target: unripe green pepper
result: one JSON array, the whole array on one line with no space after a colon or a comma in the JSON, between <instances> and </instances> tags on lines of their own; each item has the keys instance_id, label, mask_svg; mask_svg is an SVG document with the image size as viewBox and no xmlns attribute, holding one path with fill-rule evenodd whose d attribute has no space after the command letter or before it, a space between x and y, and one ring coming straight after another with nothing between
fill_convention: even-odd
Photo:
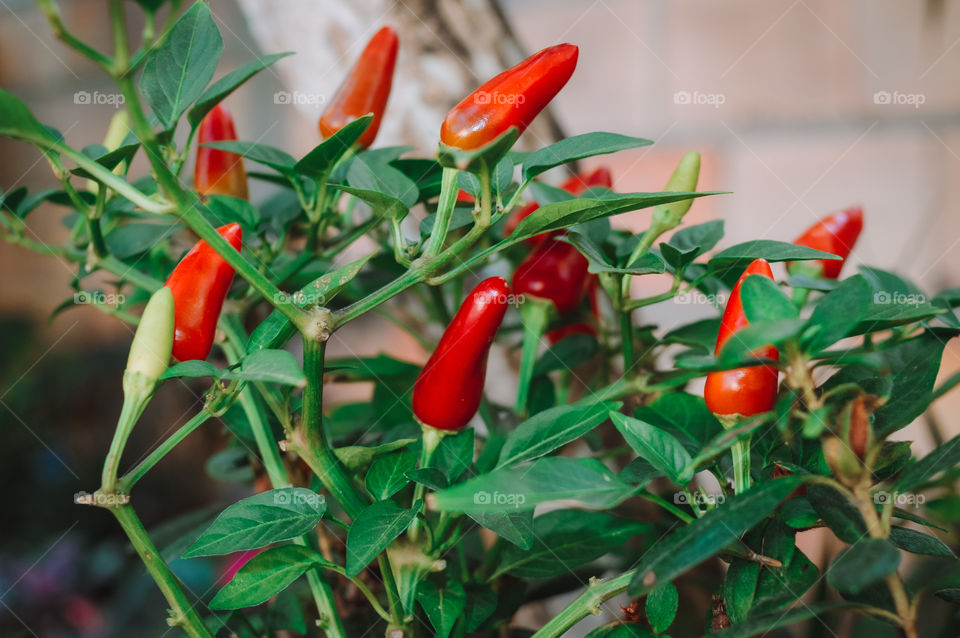
<instances>
[{"instance_id":1,"label":"unripe green pepper","mask_svg":"<svg viewBox=\"0 0 960 638\"><path fill-rule=\"evenodd\" d=\"M174 300L172 291L164 286L155 292L146 305L129 351L125 376L139 374L147 381L155 383L168 367L172 350L174 330Z\"/></svg>"}]
</instances>

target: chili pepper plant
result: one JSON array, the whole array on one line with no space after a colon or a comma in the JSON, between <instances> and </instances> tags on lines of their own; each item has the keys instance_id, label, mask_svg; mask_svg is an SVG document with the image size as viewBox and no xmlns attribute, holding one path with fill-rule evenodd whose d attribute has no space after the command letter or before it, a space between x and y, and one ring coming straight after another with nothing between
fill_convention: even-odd
<instances>
[{"instance_id":1,"label":"chili pepper plant","mask_svg":"<svg viewBox=\"0 0 960 638\"><path fill-rule=\"evenodd\" d=\"M948 440L920 459L898 433L959 381L956 376L934 387L944 346L960 332L956 289L927 297L912 282L881 267L843 268L865 220L859 208L828 217L796 241L763 237L729 246L720 220L690 226L683 216L706 192L697 192L700 154L686 154L662 192L617 192L607 170L576 176L576 161L652 144L648 139L607 132L576 135L525 153L514 149L518 137L574 74L579 49L569 43L549 47L480 86L437 124L437 149L373 146L384 118L400 39L389 26L377 31L318 122L323 141L299 158L238 131L222 100L263 98L243 89L245 81L289 53L264 56L215 78L223 42L206 3L172 3L167 20L157 20L158 2L110 1L113 53L102 52L74 36L52 0L39 1L55 35L110 75L126 100L103 144L79 149L7 91L0 91L0 134L36 146L59 185L33 194L21 188L2 192L2 239L73 264L78 292L94 273L107 273L124 302L95 307L137 327L123 381L124 402L99 488L76 499L115 517L169 605L169 624L193 638L226 635L425 636L532 635L510 625L520 606L567 593L532 636L559 637L592 614L610 612L590 636L752 636L814 618L831 627L854 621L883 634L940 635L960 596L960 569L942 535L956 533L960 439ZM199 562L244 557L211 595L197 598L184 588L136 515L152 497L138 482L194 431L226 423L231 458L262 473L251 493L189 533L181 556ZM325 345L334 333L369 313L390 316L400 303L395 329L408 331L432 353L424 368L387 352L375 357L325 358ZM126 449L128 437L162 383L208 383L203 408L150 451ZM695 296L716 307L667 329L645 323L642 309ZM30 230L31 214L43 201L58 206L71 233L61 246L37 242ZM519 371L506 399L491 400L486 375L491 348L507 354ZM831 560L804 554L796 538L824 527L845 545ZM339 405L324 404L324 383L372 383L370 400ZM637 210L649 220L637 235L611 226L611 218ZM655 276L666 283L660 295L635 297L631 280ZM137 44L123 27L133 11L144 11L146 28ZM356 261L342 255L363 238L373 248ZM248 180L265 182L263 200L249 201ZM740 210L765 228L766 210ZM130 169L139 155L148 171ZM193 184L184 168L195 158Z\"/></svg>"}]
</instances>

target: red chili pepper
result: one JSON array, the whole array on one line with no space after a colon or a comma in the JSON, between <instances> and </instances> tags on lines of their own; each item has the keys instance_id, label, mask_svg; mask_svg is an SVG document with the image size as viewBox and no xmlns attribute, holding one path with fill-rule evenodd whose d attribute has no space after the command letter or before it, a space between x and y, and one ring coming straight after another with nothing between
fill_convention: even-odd
<instances>
[{"instance_id":1,"label":"red chili pepper","mask_svg":"<svg viewBox=\"0 0 960 638\"><path fill-rule=\"evenodd\" d=\"M854 206L842 211L829 215L812 226L793 243L840 256L843 260L822 260L811 262L820 265L822 277L829 279L836 279L839 275L844 264L858 238L863 226L863 211L861 206ZM793 269L793 263L788 266Z\"/></svg>"},{"instance_id":2,"label":"red chili pepper","mask_svg":"<svg viewBox=\"0 0 960 638\"><path fill-rule=\"evenodd\" d=\"M600 167L589 173L583 173L571 177L561 185L561 188L575 196L581 194L590 188L597 187L612 188L612 175L607 167ZM516 210L507 220L504 226L504 236L511 235L519 223L540 207L536 202L531 202ZM551 235L559 234L563 231L553 231L533 236L525 240L528 244L535 246Z\"/></svg>"},{"instance_id":3,"label":"red chili pepper","mask_svg":"<svg viewBox=\"0 0 960 638\"><path fill-rule=\"evenodd\" d=\"M534 297L552 302L560 315L568 314L578 307L587 289L588 269L588 262L575 247L565 242L550 240L539 244L514 271L513 286L515 294Z\"/></svg>"},{"instance_id":4,"label":"red chili pepper","mask_svg":"<svg viewBox=\"0 0 960 638\"><path fill-rule=\"evenodd\" d=\"M445 145L465 150L477 149L492 141L512 127L517 127L520 135L564 86L571 76L576 66L579 48L570 44L561 44L544 49L486 82L463 100L449 112L441 128L441 140Z\"/></svg>"},{"instance_id":5,"label":"red chili pepper","mask_svg":"<svg viewBox=\"0 0 960 638\"><path fill-rule=\"evenodd\" d=\"M234 276L234 270L205 241L199 241L183 258L170 275L165 284L172 291L174 299L175 329L173 348L173 355L178 361L203 360L210 354L216 330L216 326L225 298ZM232 223L216 229L238 252L242 243L242 231L239 224Z\"/></svg>"},{"instance_id":6,"label":"red chili pepper","mask_svg":"<svg viewBox=\"0 0 960 638\"><path fill-rule=\"evenodd\" d=\"M480 283L467 297L444 333L437 347L420 373L413 390L412 402L413 412L422 424L441 430L455 431L464 427L476 413L482 397L488 352L506 312L510 290L506 281L499 277L491 277Z\"/></svg>"},{"instance_id":7,"label":"red chili pepper","mask_svg":"<svg viewBox=\"0 0 960 638\"><path fill-rule=\"evenodd\" d=\"M750 416L771 410L776 400L778 383L778 368L772 365L761 365L710 373L707 378L704 393L707 406L714 414ZM733 288L722 318L715 351L719 353L726 342L737 332L748 324L740 298L740 291L743 281L750 275L760 275L774 279L767 260L757 259L748 266ZM778 360L778 350L772 346L766 346L754 352L754 356Z\"/></svg>"},{"instance_id":8,"label":"red chili pepper","mask_svg":"<svg viewBox=\"0 0 960 638\"><path fill-rule=\"evenodd\" d=\"M319 121L319 131L326 140L349 123L369 113L373 113L373 119L370 125L357 141L358 146L365 148L372 144L378 132L390 93L398 49L397 33L390 27L382 27L370 40Z\"/></svg>"},{"instance_id":9,"label":"red chili pepper","mask_svg":"<svg viewBox=\"0 0 960 638\"><path fill-rule=\"evenodd\" d=\"M219 103L202 120L197 131L198 144L194 177L195 188L201 195L216 194L227 195L244 199L248 199L248 184L242 156L232 152L205 147L204 142L237 141L237 136L232 115Z\"/></svg>"}]
</instances>

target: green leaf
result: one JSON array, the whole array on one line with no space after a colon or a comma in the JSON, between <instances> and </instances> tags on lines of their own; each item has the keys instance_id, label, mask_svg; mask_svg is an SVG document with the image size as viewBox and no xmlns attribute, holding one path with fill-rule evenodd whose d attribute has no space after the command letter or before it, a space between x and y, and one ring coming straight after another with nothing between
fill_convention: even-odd
<instances>
[{"instance_id":1,"label":"green leaf","mask_svg":"<svg viewBox=\"0 0 960 638\"><path fill-rule=\"evenodd\" d=\"M678 593L676 588L671 582L666 582L654 589L647 597L645 605L646 617L656 635L664 633L672 623L678 610Z\"/></svg>"},{"instance_id":2,"label":"green leaf","mask_svg":"<svg viewBox=\"0 0 960 638\"><path fill-rule=\"evenodd\" d=\"M434 454L433 465L443 473L449 483L456 481L473 463L475 448L475 434L473 428L466 428L455 434L443 437Z\"/></svg>"},{"instance_id":3,"label":"green leaf","mask_svg":"<svg viewBox=\"0 0 960 638\"><path fill-rule=\"evenodd\" d=\"M259 211L247 200L231 196L218 194L208 194L206 198L206 208L213 219L209 219L213 225L218 226L233 222L239 223L245 232L255 233L262 219Z\"/></svg>"},{"instance_id":4,"label":"green leaf","mask_svg":"<svg viewBox=\"0 0 960 638\"><path fill-rule=\"evenodd\" d=\"M524 550L528 550L532 547L534 539L533 509L524 509L526 510L499 512L487 512L483 511L467 512L468 516L480 525L496 533L503 539Z\"/></svg>"},{"instance_id":5,"label":"green leaf","mask_svg":"<svg viewBox=\"0 0 960 638\"><path fill-rule=\"evenodd\" d=\"M333 135L317 146L296 163L294 169L299 173L317 179L325 179L336 163L346 154L369 127L373 120L373 114L367 114L352 121L344 126Z\"/></svg>"},{"instance_id":6,"label":"green leaf","mask_svg":"<svg viewBox=\"0 0 960 638\"><path fill-rule=\"evenodd\" d=\"M653 273L662 273L666 270L663 260L654 253L647 253L628 267L620 267L611 265L598 246L585 236L575 232L571 232L560 240L572 244L589 262L588 272L596 274L601 273L635 274L639 275Z\"/></svg>"},{"instance_id":7,"label":"green leaf","mask_svg":"<svg viewBox=\"0 0 960 638\"><path fill-rule=\"evenodd\" d=\"M755 485L748 490L727 500L686 526L653 545L643 556L631 582L628 592L633 595L651 590L662 582L671 581L690 568L720 552L774 511L778 504L803 481L797 476L788 476ZM653 574L653 579L648 578L648 574Z\"/></svg>"},{"instance_id":8,"label":"green leaf","mask_svg":"<svg viewBox=\"0 0 960 638\"><path fill-rule=\"evenodd\" d=\"M547 231L563 229L574 225L623 213L668 203L715 194L711 192L699 192L670 193L666 192L621 194L610 192L596 195L589 199L584 197L543 205L521 221L508 238L511 244Z\"/></svg>"},{"instance_id":9,"label":"green leaf","mask_svg":"<svg viewBox=\"0 0 960 638\"><path fill-rule=\"evenodd\" d=\"M794 318L752 323L740 330L724 344L717 358L717 365L723 368L737 367L746 360L757 358L750 354L767 345L777 346L799 335L806 324L805 320Z\"/></svg>"},{"instance_id":10,"label":"green leaf","mask_svg":"<svg viewBox=\"0 0 960 638\"><path fill-rule=\"evenodd\" d=\"M869 586L880 581L897 570L900 560L900 553L887 539L865 538L842 551L836 558L827 572L827 581L831 586L844 593L857 594Z\"/></svg>"},{"instance_id":11,"label":"green leaf","mask_svg":"<svg viewBox=\"0 0 960 638\"><path fill-rule=\"evenodd\" d=\"M851 544L856 542L866 534L866 525L859 511L842 493L828 486L820 484L810 484L807 489L807 498L815 511L836 536L845 542Z\"/></svg>"},{"instance_id":12,"label":"green leaf","mask_svg":"<svg viewBox=\"0 0 960 638\"><path fill-rule=\"evenodd\" d=\"M699 451L708 441L724 432L720 423L707 407L702 397L684 392L670 392L662 395L652 403L637 409L634 413L634 417L675 433L680 433L690 439L692 446L687 447L688 451Z\"/></svg>"},{"instance_id":13,"label":"green leaf","mask_svg":"<svg viewBox=\"0 0 960 638\"><path fill-rule=\"evenodd\" d=\"M292 175L296 161L293 157L284 151L268 145L241 141L217 141L215 142L205 142L202 146L236 153L252 161L272 168L285 175Z\"/></svg>"},{"instance_id":14,"label":"green leaf","mask_svg":"<svg viewBox=\"0 0 960 638\"><path fill-rule=\"evenodd\" d=\"M587 405L563 405L539 413L519 425L508 435L500 454L498 468L534 459L545 455L582 436L607 420L609 412L618 410L621 403L603 402Z\"/></svg>"},{"instance_id":15,"label":"green leaf","mask_svg":"<svg viewBox=\"0 0 960 638\"><path fill-rule=\"evenodd\" d=\"M195 104L190 110L187 118L191 127L196 127L205 116L222 100L256 74L282 58L293 55L293 51L276 54L268 55L253 60L230 72L206 88L197 99Z\"/></svg>"},{"instance_id":16,"label":"green leaf","mask_svg":"<svg viewBox=\"0 0 960 638\"><path fill-rule=\"evenodd\" d=\"M796 261L820 259L839 260L840 258L829 253L789 243L771 240L753 240L730 247L718 253L710 260L709 267L714 270L730 268L738 262L748 262L762 258L770 262Z\"/></svg>"},{"instance_id":17,"label":"green leaf","mask_svg":"<svg viewBox=\"0 0 960 638\"><path fill-rule=\"evenodd\" d=\"M938 538L912 529L898 526L891 526L889 538L892 544L901 549L913 553L944 557L956 557L952 550Z\"/></svg>"},{"instance_id":18,"label":"green leaf","mask_svg":"<svg viewBox=\"0 0 960 638\"><path fill-rule=\"evenodd\" d=\"M878 435L885 436L907 425L924 412L929 404L939 370L945 343L954 333L947 331L942 333L937 330L928 330L919 336L887 349L878 355L886 366L892 371L892 387L889 400L875 412L874 427ZM937 450L944 450L945 445Z\"/></svg>"},{"instance_id":19,"label":"green leaf","mask_svg":"<svg viewBox=\"0 0 960 638\"><path fill-rule=\"evenodd\" d=\"M120 259L125 259L145 252L155 245L176 234L183 227L178 224L133 222L120 225L116 227L104 237L109 251L112 255Z\"/></svg>"},{"instance_id":20,"label":"green leaf","mask_svg":"<svg viewBox=\"0 0 960 638\"><path fill-rule=\"evenodd\" d=\"M505 546L495 572L491 578L507 573L524 579L546 578L570 572L580 566L596 559L622 545L635 536L651 530L649 524L618 518L605 513L580 510L556 510L537 517L533 522L533 535L535 539L532 548L525 549L513 545Z\"/></svg>"},{"instance_id":21,"label":"green leaf","mask_svg":"<svg viewBox=\"0 0 960 638\"><path fill-rule=\"evenodd\" d=\"M237 609L261 604L286 588L310 568L317 566L332 568L337 567L311 549L298 545L289 544L269 549L255 556L238 570L234 578L219 591L210 603L211 610Z\"/></svg>"},{"instance_id":22,"label":"green leaf","mask_svg":"<svg viewBox=\"0 0 960 638\"><path fill-rule=\"evenodd\" d=\"M559 500L570 500L592 509L608 509L632 495L636 488L623 482L604 465L595 459L560 457L544 457L520 467L504 467L472 479L443 491L430 495L431 508L442 511L473 512L515 511L534 507L539 504Z\"/></svg>"},{"instance_id":23,"label":"green leaf","mask_svg":"<svg viewBox=\"0 0 960 638\"><path fill-rule=\"evenodd\" d=\"M201 377L208 377L220 378L222 371L210 362L198 360L192 360L176 364L168 368L159 378L164 379L182 377L194 378Z\"/></svg>"},{"instance_id":24,"label":"green leaf","mask_svg":"<svg viewBox=\"0 0 960 638\"><path fill-rule=\"evenodd\" d=\"M697 256L714 248L724 235L724 223L721 219L697 225L684 227L674 233L667 244L684 254L691 261Z\"/></svg>"},{"instance_id":25,"label":"green leaf","mask_svg":"<svg viewBox=\"0 0 960 638\"><path fill-rule=\"evenodd\" d=\"M218 555L264 547L273 543L290 539L308 533L316 527L326 510L324 497L308 489L291 487L267 491L242 500L226 508L189 548L183 554L184 558Z\"/></svg>"},{"instance_id":26,"label":"green leaf","mask_svg":"<svg viewBox=\"0 0 960 638\"><path fill-rule=\"evenodd\" d=\"M296 333L296 327L278 309L274 309L252 332L247 344L247 352L251 353L260 350L278 348L286 344Z\"/></svg>"},{"instance_id":27,"label":"green leaf","mask_svg":"<svg viewBox=\"0 0 960 638\"><path fill-rule=\"evenodd\" d=\"M362 191L370 191L380 193L400 201L407 208L413 206L419 200L419 190L416 184L399 170L389 164L389 157L383 157L376 151L366 151L355 156L351 159L347 173L347 181L350 187L356 188Z\"/></svg>"},{"instance_id":28,"label":"green leaf","mask_svg":"<svg viewBox=\"0 0 960 638\"><path fill-rule=\"evenodd\" d=\"M403 202L396 198L381 192L373 190L368 190L333 184L334 187L356 197L370 206L374 216L388 219L403 220L409 213L409 208Z\"/></svg>"},{"instance_id":29,"label":"green leaf","mask_svg":"<svg viewBox=\"0 0 960 638\"><path fill-rule=\"evenodd\" d=\"M728 568L724 582L724 599L730 620L735 624L743 622L747 617L755 597L760 570L760 563L738 559L734 559Z\"/></svg>"},{"instance_id":30,"label":"green leaf","mask_svg":"<svg viewBox=\"0 0 960 638\"><path fill-rule=\"evenodd\" d=\"M938 477L940 473L954 469L960 462L960 435L940 445L922 459L911 465L903 472L897 486L900 492L910 492Z\"/></svg>"},{"instance_id":31,"label":"green leaf","mask_svg":"<svg viewBox=\"0 0 960 638\"><path fill-rule=\"evenodd\" d=\"M655 468L663 472L675 485L686 485L693 476L692 458L680 442L672 435L641 420L624 415L616 411L611 411L609 415L616 427L636 454L647 461Z\"/></svg>"},{"instance_id":32,"label":"green leaf","mask_svg":"<svg viewBox=\"0 0 960 638\"><path fill-rule=\"evenodd\" d=\"M550 345L537 360L533 369L533 377L543 376L555 370L564 370L571 369L594 358L600 350L599 343L594 336L586 334L571 334L555 344Z\"/></svg>"},{"instance_id":33,"label":"green leaf","mask_svg":"<svg viewBox=\"0 0 960 638\"><path fill-rule=\"evenodd\" d=\"M566 138L529 154L523 162L523 171L524 179L530 179L554 167L584 158L611 153L627 149L641 147L654 143L650 140L605 132L593 132Z\"/></svg>"},{"instance_id":34,"label":"green leaf","mask_svg":"<svg viewBox=\"0 0 960 638\"><path fill-rule=\"evenodd\" d=\"M198 2L179 17L166 40L147 57L139 86L140 90L153 112L166 129L172 129L188 106L201 95L214 74L223 48L222 38L207 3Z\"/></svg>"},{"instance_id":35,"label":"green leaf","mask_svg":"<svg viewBox=\"0 0 960 638\"><path fill-rule=\"evenodd\" d=\"M825 349L850 334L865 315L871 303L872 289L862 276L857 275L844 280L838 287L828 294L819 302L808 321L801 343L807 352L816 353Z\"/></svg>"},{"instance_id":36,"label":"green leaf","mask_svg":"<svg viewBox=\"0 0 960 638\"><path fill-rule=\"evenodd\" d=\"M355 471L368 466L376 458L402 448L417 441L417 439L407 438L394 441L374 447L354 446L347 446L335 448L334 451L338 458L348 470Z\"/></svg>"},{"instance_id":37,"label":"green leaf","mask_svg":"<svg viewBox=\"0 0 960 638\"><path fill-rule=\"evenodd\" d=\"M409 483L405 473L416 468L417 462L416 456L405 448L396 452L382 456L373 461L365 477L365 485L368 492L376 499L381 501L390 497Z\"/></svg>"},{"instance_id":38,"label":"green leaf","mask_svg":"<svg viewBox=\"0 0 960 638\"><path fill-rule=\"evenodd\" d=\"M474 632L493 612L497 606L497 594L488 586L480 584L467 584L466 589L467 601L468 603L465 608L465 627L467 632Z\"/></svg>"},{"instance_id":39,"label":"green leaf","mask_svg":"<svg viewBox=\"0 0 960 638\"><path fill-rule=\"evenodd\" d=\"M466 596L463 586L456 580L447 580L442 589L432 580L426 580L420 583L417 593L417 599L426 613L435 631L438 638L448 638L454 626L464 612L466 601Z\"/></svg>"},{"instance_id":40,"label":"green leaf","mask_svg":"<svg viewBox=\"0 0 960 638\"><path fill-rule=\"evenodd\" d=\"M44 146L57 142L44 125L37 120L23 102L6 90L0 89L0 136L8 137L38 143Z\"/></svg>"},{"instance_id":41,"label":"green leaf","mask_svg":"<svg viewBox=\"0 0 960 638\"><path fill-rule=\"evenodd\" d=\"M293 355L285 350L275 350L263 349L248 354L242 359L239 371L226 373L222 377L241 380L269 382L295 386L301 388L306 386L306 377Z\"/></svg>"},{"instance_id":42,"label":"green leaf","mask_svg":"<svg viewBox=\"0 0 960 638\"><path fill-rule=\"evenodd\" d=\"M796 307L781 291L777 284L768 278L760 275L750 275L743 282L740 293L745 315L750 323L797 318L798 314Z\"/></svg>"},{"instance_id":43,"label":"green leaf","mask_svg":"<svg viewBox=\"0 0 960 638\"><path fill-rule=\"evenodd\" d=\"M347 536L346 549L346 572L349 577L356 576L408 527L415 516L419 506L409 509L403 509L390 499L374 503L360 512L351 525Z\"/></svg>"},{"instance_id":44,"label":"green leaf","mask_svg":"<svg viewBox=\"0 0 960 638\"><path fill-rule=\"evenodd\" d=\"M470 151L465 151L440 143L438 154L438 162L444 167L453 168L470 173L478 173L482 170L492 170L500 160L505 157L518 138L519 132L516 127L510 127L495 139L484 146Z\"/></svg>"}]
</instances>

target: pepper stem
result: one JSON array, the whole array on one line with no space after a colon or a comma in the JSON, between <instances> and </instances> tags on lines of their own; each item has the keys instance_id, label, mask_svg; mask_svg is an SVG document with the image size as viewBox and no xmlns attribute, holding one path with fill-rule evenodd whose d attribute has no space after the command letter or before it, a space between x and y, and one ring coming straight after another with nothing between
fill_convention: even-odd
<instances>
[{"instance_id":1,"label":"pepper stem","mask_svg":"<svg viewBox=\"0 0 960 638\"><path fill-rule=\"evenodd\" d=\"M552 303L542 300L534 299L520 306L520 312L524 330L521 363L518 380L518 391L515 410L518 415L525 415L529 394L530 385L533 375L533 370L539 345L546 328Z\"/></svg>"},{"instance_id":2,"label":"pepper stem","mask_svg":"<svg viewBox=\"0 0 960 638\"><path fill-rule=\"evenodd\" d=\"M733 470L734 476L734 494L740 494L749 489L751 482L750 470L751 466L750 449L751 435L736 441L731 448ZM744 421L743 417L737 413L732 415L716 415L725 430L734 429Z\"/></svg>"},{"instance_id":3,"label":"pepper stem","mask_svg":"<svg viewBox=\"0 0 960 638\"><path fill-rule=\"evenodd\" d=\"M113 494L116 490L119 464L127 441L133 429L152 397L155 380L147 380L143 373L126 371L124 375L124 400L121 412L114 435L102 472L100 491L105 494Z\"/></svg>"},{"instance_id":4,"label":"pepper stem","mask_svg":"<svg viewBox=\"0 0 960 638\"><path fill-rule=\"evenodd\" d=\"M435 452L441 441L449 432L442 430L421 423L422 435L422 442L419 465L420 469L429 467ZM414 518L409 527L408 531L408 535L411 541L416 541L419 535L420 522L419 518ZM425 495L426 486L422 483L416 483L413 499L413 504L423 500Z\"/></svg>"}]
</instances>

